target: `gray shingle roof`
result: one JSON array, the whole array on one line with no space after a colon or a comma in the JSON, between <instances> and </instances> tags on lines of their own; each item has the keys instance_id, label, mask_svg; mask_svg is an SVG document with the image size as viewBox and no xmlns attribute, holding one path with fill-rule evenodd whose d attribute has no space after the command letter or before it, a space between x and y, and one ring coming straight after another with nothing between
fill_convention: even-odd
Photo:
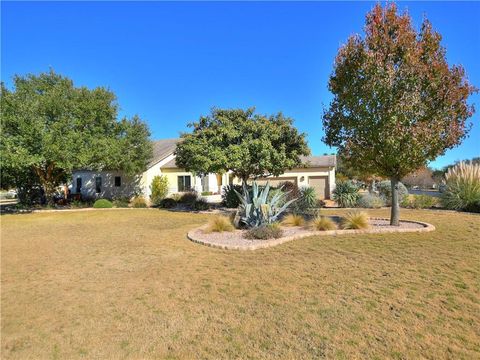
<instances>
[{"instance_id":1,"label":"gray shingle roof","mask_svg":"<svg viewBox=\"0 0 480 360\"><path fill-rule=\"evenodd\" d=\"M177 142L181 139L176 138L174 139L164 139L153 141L153 156L148 166L152 166L165 158L173 153L175 150Z\"/></svg>"}]
</instances>

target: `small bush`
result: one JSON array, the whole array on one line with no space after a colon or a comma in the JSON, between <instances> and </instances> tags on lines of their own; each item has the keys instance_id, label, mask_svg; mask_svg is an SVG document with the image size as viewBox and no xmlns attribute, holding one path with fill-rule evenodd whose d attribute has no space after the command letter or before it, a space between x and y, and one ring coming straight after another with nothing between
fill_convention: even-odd
<instances>
[{"instance_id":1,"label":"small bush","mask_svg":"<svg viewBox=\"0 0 480 360\"><path fill-rule=\"evenodd\" d=\"M385 200L381 197L377 195L372 193L368 193L363 195L359 198L357 203L357 207L364 208L380 208L384 206L385 206Z\"/></svg>"},{"instance_id":2,"label":"small bush","mask_svg":"<svg viewBox=\"0 0 480 360\"><path fill-rule=\"evenodd\" d=\"M74 208L87 208L92 206L92 203L87 201L73 200L72 200L70 204L71 207Z\"/></svg>"},{"instance_id":3,"label":"small bush","mask_svg":"<svg viewBox=\"0 0 480 360\"><path fill-rule=\"evenodd\" d=\"M128 208L129 206L129 200L125 198L120 198L122 199L117 199L113 201L113 206L117 208Z\"/></svg>"},{"instance_id":4,"label":"small bush","mask_svg":"<svg viewBox=\"0 0 480 360\"><path fill-rule=\"evenodd\" d=\"M345 229L365 229L369 227L368 219L368 215L364 212L358 211L351 211L346 214L342 222L342 228Z\"/></svg>"},{"instance_id":5,"label":"small bush","mask_svg":"<svg viewBox=\"0 0 480 360\"><path fill-rule=\"evenodd\" d=\"M134 198L131 203L133 208L146 208L147 206L147 204L144 197L142 196L138 196Z\"/></svg>"},{"instance_id":6,"label":"small bush","mask_svg":"<svg viewBox=\"0 0 480 360\"><path fill-rule=\"evenodd\" d=\"M188 191L190 192L186 192L180 195L180 198L176 201L183 204L192 205L192 207L198 198L198 194L194 191Z\"/></svg>"},{"instance_id":7,"label":"small bush","mask_svg":"<svg viewBox=\"0 0 480 360\"><path fill-rule=\"evenodd\" d=\"M283 235L283 231L278 223L271 224L265 225L258 227L252 228L247 231L244 236L248 239L252 239L265 240L275 238L279 238Z\"/></svg>"},{"instance_id":8,"label":"small bush","mask_svg":"<svg viewBox=\"0 0 480 360\"><path fill-rule=\"evenodd\" d=\"M314 230L324 231L331 230L335 230L337 227L336 223L330 218L328 217L322 216L318 216L312 220L311 225Z\"/></svg>"},{"instance_id":9,"label":"small bush","mask_svg":"<svg viewBox=\"0 0 480 360\"><path fill-rule=\"evenodd\" d=\"M95 208L112 208L113 206L112 202L106 199L100 199L96 200L93 206Z\"/></svg>"},{"instance_id":10,"label":"small bush","mask_svg":"<svg viewBox=\"0 0 480 360\"><path fill-rule=\"evenodd\" d=\"M229 217L225 216L215 216L215 217L211 219L208 223L207 230L207 232L230 232L235 230L235 229Z\"/></svg>"},{"instance_id":11,"label":"small bush","mask_svg":"<svg viewBox=\"0 0 480 360\"><path fill-rule=\"evenodd\" d=\"M289 226L301 226L305 225L305 220L303 216L296 214L287 214L282 221L282 225Z\"/></svg>"},{"instance_id":12,"label":"small bush","mask_svg":"<svg viewBox=\"0 0 480 360\"><path fill-rule=\"evenodd\" d=\"M200 198L195 201L192 206L194 210L199 211L204 211L209 209L210 208L210 204L204 199Z\"/></svg>"},{"instance_id":13,"label":"small bush","mask_svg":"<svg viewBox=\"0 0 480 360\"><path fill-rule=\"evenodd\" d=\"M167 176L163 175L158 175L154 177L150 186L151 192L150 198L153 205L158 206L163 199L167 196L168 192L168 180Z\"/></svg>"},{"instance_id":14,"label":"small bush","mask_svg":"<svg viewBox=\"0 0 480 360\"><path fill-rule=\"evenodd\" d=\"M299 196L297 200L292 205L292 211L295 213L304 213L316 207L317 207L318 203L315 190L313 187L308 186L300 188L298 192Z\"/></svg>"},{"instance_id":15,"label":"small bush","mask_svg":"<svg viewBox=\"0 0 480 360\"><path fill-rule=\"evenodd\" d=\"M461 210L473 212L480 212L480 164L467 164L462 162L449 170L445 176L446 184L444 192L442 194L442 203L446 208L456 210Z\"/></svg>"},{"instance_id":16,"label":"small bush","mask_svg":"<svg viewBox=\"0 0 480 360\"><path fill-rule=\"evenodd\" d=\"M171 197L171 198L177 202L179 202L182 196L183 195L179 193L175 193L169 196Z\"/></svg>"},{"instance_id":17,"label":"small bush","mask_svg":"<svg viewBox=\"0 0 480 360\"><path fill-rule=\"evenodd\" d=\"M159 206L161 208L169 209L174 208L177 204L177 202L172 198L165 198L160 201Z\"/></svg>"},{"instance_id":18,"label":"small bush","mask_svg":"<svg viewBox=\"0 0 480 360\"><path fill-rule=\"evenodd\" d=\"M234 190L235 190L241 194L243 190L241 185L228 185L224 187L222 194L222 202L225 207L230 208L237 208L240 204L240 200Z\"/></svg>"},{"instance_id":19,"label":"small bush","mask_svg":"<svg viewBox=\"0 0 480 360\"><path fill-rule=\"evenodd\" d=\"M417 209L426 209L431 208L439 204L439 199L431 196L425 195L409 195L401 204L402 207Z\"/></svg>"},{"instance_id":20,"label":"small bush","mask_svg":"<svg viewBox=\"0 0 480 360\"><path fill-rule=\"evenodd\" d=\"M349 181L341 182L337 183L332 197L335 202L341 207L355 207L360 196L359 193L359 189L356 185Z\"/></svg>"},{"instance_id":21,"label":"small bush","mask_svg":"<svg viewBox=\"0 0 480 360\"><path fill-rule=\"evenodd\" d=\"M204 196L208 196L213 195L213 192L211 191L205 191L201 192L201 195Z\"/></svg>"},{"instance_id":22,"label":"small bush","mask_svg":"<svg viewBox=\"0 0 480 360\"><path fill-rule=\"evenodd\" d=\"M387 206L391 206L392 197L391 186L391 181L389 180L385 180L376 185L379 192L379 195L384 199ZM408 190L400 181L398 184L399 205L400 204L404 201L407 196L408 198Z\"/></svg>"}]
</instances>

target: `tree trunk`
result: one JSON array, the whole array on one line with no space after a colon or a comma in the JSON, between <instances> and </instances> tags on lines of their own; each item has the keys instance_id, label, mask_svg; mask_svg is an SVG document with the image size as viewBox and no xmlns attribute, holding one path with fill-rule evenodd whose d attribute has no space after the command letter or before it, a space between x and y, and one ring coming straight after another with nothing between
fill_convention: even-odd
<instances>
[{"instance_id":1,"label":"tree trunk","mask_svg":"<svg viewBox=\"0 0 480 360\"><path fill-rule=\"evenodd\" d=\"M395 226L399 226L399 210L400 212L399 205L399 190L398 192L399 186L399 179L397 178L391 178L391 197L392 195L391 204L391 214L390 225Z\"/></svg>"},{"instance_id":2,"label":"tree trunk","mask_svg":"<svg viewBox=\"0 0 480 360\"><path fill-rule=\"evenodd\" d=\"M53 174L54 168L54 163L49 163L44 169L40 167L34 167L34 170L38 176L43 189L46 200L47 205L54 206L55 182L56 178Z\"/></svg>"}]
</instances>

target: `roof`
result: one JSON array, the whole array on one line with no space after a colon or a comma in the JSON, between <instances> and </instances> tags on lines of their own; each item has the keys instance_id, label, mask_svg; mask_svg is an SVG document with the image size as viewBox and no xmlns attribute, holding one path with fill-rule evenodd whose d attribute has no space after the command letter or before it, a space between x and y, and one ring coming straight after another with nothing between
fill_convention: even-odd
<instances>
[{"instance_id":1,"label":"roof","mask_svg":"<svg viewBox=\"0 0 480 360\"><path fill-rule=\"evenodd\" d=\"M176 144L181 140L177 138L172 139L164 139L153 141L153 156L151 161L149 162L148 167L150 167L169 156L169 155L173 154L176 148Z\"/></svg>"},{"instance_id":2,"label":"roof","mask_svg":"<svg viewBox=\"0 0 480 360\"><path fill-rule=\"evenodd\" d=\"M336 155L326 155L324 156L302 156L301 159L303 164L307 167L336 167ZM174 158L162 166L162 168L177 168L176 163Z\"/></svg>"}]
</instances>

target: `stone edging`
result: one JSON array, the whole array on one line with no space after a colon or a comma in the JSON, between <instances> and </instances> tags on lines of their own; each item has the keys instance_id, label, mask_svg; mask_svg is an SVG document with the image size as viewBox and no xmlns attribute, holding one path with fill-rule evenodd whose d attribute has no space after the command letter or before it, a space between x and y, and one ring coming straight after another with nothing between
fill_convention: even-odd
<instances>
[{"instance_id":1,"label":"stone edging","mask_svg":"<svg viewBox=\"0 0 480 360\"><path fill-rule=\"evenodd\" d=\"M370 229L346 230L311 231L307 233L298 234L275 239L261 241L257 244L245 245L229 245L210 242L196 238L196 233L204 229L206 225L189 231L187 234L187 238L193 242L207 246L229 250L254 250L271 247L287 242L307 237L316 236L342 235L345 234L367 234L390 233L426 232L430 232L435 230L435 226L428 223L418 221L406 220L400 220L403 222L415 223L424 226L421 228L406 228L394 229L390 228ZM390 220L383 218L369 218L373 220Z\"/></svg>"}]
</instances>

